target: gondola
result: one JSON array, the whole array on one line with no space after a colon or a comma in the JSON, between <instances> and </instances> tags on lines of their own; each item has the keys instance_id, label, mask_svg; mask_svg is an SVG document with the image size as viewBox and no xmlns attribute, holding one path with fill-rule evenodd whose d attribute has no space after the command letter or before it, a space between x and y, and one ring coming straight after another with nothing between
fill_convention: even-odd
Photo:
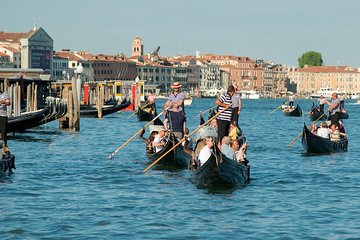
<instances>
[{"instance_id":1,"label":"gondola","mask_svg":"<svg viewBox=\"0 0 360 240\"><path fill-rule=\"evenodd\" d=\"M347 111L340 111L340 119L348 119L349 117L349 115ZM330 120L331 119L331 115L329 114L327 118L327 120Z\"/></svg>"},{"instance_id":2,"label":"gondola","mask_svg":"<svg viewBox=\"0 0 360 240\"><path fill-rule=\"evenodd\" d=\"M298 117L302 116L302 111L299 105L297 105L296 108L290 111L289 112L289 108L283 110L283 111L286 117L287 116L291 116Z\"/></svg>"},{"instance_id":3,"label":"gondola","mask_svg":"<svg viewBox=\"0 0 360 240\"><path fill-rule=\"evenodd\" d=\"M320 108L319 108L315 105L314 104L310 112L309 113L309 118L311 121L320 120L326 120L326 114L324 114L324 111L320 111Z\"/></svg>"},{"instance_id":4,"label":"gondola","mask_svg":"<svg viewBox=\"0 0 360 240\"><path fill-rule=\"evenodd\" d=\"M332 141L329 139L323 138L319 136L318 136L310 131L304 123L304 127L302 137L302 143L304 150L305 153L317 153L321 154L337 152L343 152L347 151L348 147L348 139L346 138L342 138L338 141Z\"/></svg>"},{"instance_id":5,"label":"gondola","mask_svg":"<svg viewBox=\"0 0 360 240\"><path fill-rule=\"evenodd\" d=\"M105 116L116 112L126 108L127 107L132 103L130 101L126 101L126 102L120 104L112 105L104 105L102 109L102 116ZM81 106L80 109L80 115L81 117L96 118L98 117L98 110L96 106L90 105L88 106Z\"/></svg>"},{"instance_id":6,"label":"gondola","mask_svg":"<svg viewBox=\"0 0 360 240\"><path fill-rule=\"evenodd\" d=\"M143 109L139 106L137 113L137 117L139 121L150 121L155 117L158 115L155 107L154 111L152 111L152 108L143 108Z\"/></svg>"},{"instance_id":7,"label":"gondola","mask_svg":"<svg viewBox=\"0 0 360 240\"><path fill-rule=\"evenodd\" d=\"M184 167L184 168L188 166L189 156L185 152L181 143L178 146L163 157L157 164L165 166ZM176 145L178 142L177 138L175 137L173 133L170 133L170 134L167 139L166 146L160 151L155 153L151 152L146 149L146 155L150 163L154 162L155 161L160 157L162 156Z\"/></svg>"},{"instance_id":8,"label":"gondola","mask_svg":"<svg viewBox=\"0 0 360 240\"><path fill-rule=\"evenodd\" d=\"M9 153L4 153L6 154L2 154L2 156L0 160L0 175L2 175L8 173L8 174L12 173L12 170L15 169L15 156L13 154Z\"/></svg>"},{"instance_id":9,"label":"gondola","mask_svg":"<svg viewBox=\"0 0 360 240\"><path fill-rule=\"evenodd\" d=\"M42 109L37 111L24 113L19 116L14 117L10 117L8 121L7 132L23 132L27 129L37 126L39 126L35 123L37 123L50 115L52 111L51 107L46 106L46 107Z\"/></svg>"},{"instance_id":10,"label":"gondola","mask_svg":"<svg viewBox=\"0 0 360 240\"><path fill-rule=\"evenodd\" d=\"M209 159L200 167L194 166L190 160L188 166L191 176L193 182L198 185L208 185L217 183L238 184L246 184L250 183L250 165L245 165L227 157L215 146L213 148L213 153ZM198 140L195 149L195 158L199 151L203 147L203 143L202 139ZM245 137L242 135L239 140L240 144L241 144L245 141ZM210 130L208 136L214 136L215 133Z\"/></svg>"}]
</instances>

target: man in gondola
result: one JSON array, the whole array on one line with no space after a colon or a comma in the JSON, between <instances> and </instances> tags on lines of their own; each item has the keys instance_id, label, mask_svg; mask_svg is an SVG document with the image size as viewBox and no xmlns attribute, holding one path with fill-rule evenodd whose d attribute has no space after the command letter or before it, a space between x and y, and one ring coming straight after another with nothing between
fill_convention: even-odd
<instances>
[{"instance_id":1,"label":"man in gondola","mask_svg":"<svg viewBox=\"0 0 360 240\"><path fill-rule=\"evenodd\" d=\"M7 129L8 123L7 108L10 104L10 100L9 95L5 92L0 92L0 126L1 138L4 142L7 147Z\"/></svg>"},{"instance_id":2,"label":"man in gondola","mask_svg":"<svg viewBox=\"0 0 360 240\"><path fill-rule=\"evenodd\" d=\"M294 96L292 93L289 97L289 107L291 107L289 108L294 107Z\"/></svg>"},{"instance_id":3,"label":"man in gondola","mask_svg":"<svg viewBox=\"0 0 360 240\"><path fill-rule=\"evenodd\" d=\"M184 103L184 99L185 99L184 95L180 90L180 88L183 86L178 82L174 82L174 84L170 87L173 88L173 93L171 93L168 97L168 99L164 105L163 112L169 107L170 112L172 110L172 106L176 105L179 107L179 111L184 113L185 115Z\"/></svg>"},{"instance_id":4,"label":"man in gondola","mask_svg":"<svg viewBox=\"0 0 360 240\"><path fill-rule=\"evenodd\" d=\"M324 95L321 95L318 101L319 102L320 110L319 108L320 112L322 112L324 111L324 104L328 101L322 96Z\"/></svg>"},{"instance_id":5,"label":"man in gondola","mask_svg":"<svg viewBox=\"0 0 360 240\"><path fill-rule=\"evenodd\" d=\"M331 98L331 102L327 101L327 104L331 107L329 108L331 124L333 124L338 127L339 127L340 111L340 102L338 96L339 95L335 92L333 92Z\"/></svg>"},{"instance_id":6,"label":"man in gondola","mask_svg":"<svg viewBox=\"0 0 360 240\"><path fill-rule=\"evenodd\" d=\"M236 86L235 88L235 92L232 97L232 110L233 112L232 117L232 121L238 128L238 121L242 106L241 96L240 95Z\"/></svg>"},{"instance_id":7,"label":"man in gondola","mask_svg":"<svg viewBox=\"0 0 360 240\"><path fill-rule=\"evenodd\" d=\"M151 108L151 113L154 114L156 106L155 105L156 98L155 93L154 95L152 91L150 91L149 95L147 97L147 106L150 110Z\"/></svg>"},{"instance_id":8,"label":"man in gondola","mask_svg":"<svg viewBox=\"0 0 360 240\"><path fill-rule=\"evenodd\" d=\"M176 104L172 106L172 111L168 111L168 113L165 118L164 123L165 128L168 128L172 130L176 138L181 139L182 139L186 130L186 119L185 115L181 112L179 110L179 106Z\"/></svg>"},{"instance_id":9,"label":"man in gondola","mask_svg":"<svg viewBox=\"0 0 360 240\"><path fill-rule=\"evenodd\" d=\"M222 95L219 96L215 103L218 105L219 111L223 111L217 117L218 132L218 136L217 140L220 148L222 138L228 135L232 118L232 110L231 106L232 102L232 97L235 91L234 85L230 85L227 90L227 92Z\"/></svg>"}]
</instances>

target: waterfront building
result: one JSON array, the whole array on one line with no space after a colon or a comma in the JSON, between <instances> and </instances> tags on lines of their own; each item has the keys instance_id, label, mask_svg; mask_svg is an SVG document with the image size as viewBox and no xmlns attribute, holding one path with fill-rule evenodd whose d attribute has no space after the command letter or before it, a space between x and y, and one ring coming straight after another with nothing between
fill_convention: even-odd
<instances>
[{"instance_id":1,"label":"waterfront building","mask_svg":"<svg viewBox=\"0 0 360 240\"><path fill-rule=\"evenodd\" d=\"M303 68L290 68L288 72L288 76L290 83L295 85L298 87L296 89L298 93L304 96L309 96L314 93L318 91L322 88L328 87L333 89L339 92L350 93L352 94L360 92L360 69L347 66L306 66Z\"/></svg>"},{"instance_id":2,"label":"waterfront building","mask_svg":"<svg viewBox=\"0 0 360 240\"><path fill-rule=\"evenodd\" d=\"M8 51L13 58L14 64L18 67L24 69L41 69L52 73L53 51L53 40L46 32L43 28L37 28L35 27L28 32L17 33L13 33L1 31L0 34L0 40L1 52ZM19 56L17 51L21 52ZM15 61L20 61L20 64L19 64Z\"/></svg>"},{"instance_id":3,"label":"waterfront building","mask_svg":"<svg viewBox=\"0 0 360 240\"><path fill-rule=\"evenodd\" d=\"M262 93L264 98L270 98L285 97L287 93L286 81L287 75L286 69L283 65L279 64L262 63L263 75L263 89Z\"/></svg>"},{"instance_id":4,"label":"waterfront building","mask_svg":"<svg viewBox=\"0 0 360 240\"><path fill-rule=\"evenodd\" d=\"M53 60L53 68L52 79L55 80L70 80L69 73L68 74L69 66L69 59L65 57L62 57L54 53Z\"/></svg>"},{"instance_id":5,"label":"waterfront building","mask_svg":"<svg viewBox=\"0 0 360 240\"><path fill-rule=\"evenodd\" d=\"M0 45L0 53L5 54L9 56L9 62L8 67L11 68L21 68L21 64L20 59L21 61L20 52L20 51L12 47L5 45Z\"/></svg>"}]
</instances>

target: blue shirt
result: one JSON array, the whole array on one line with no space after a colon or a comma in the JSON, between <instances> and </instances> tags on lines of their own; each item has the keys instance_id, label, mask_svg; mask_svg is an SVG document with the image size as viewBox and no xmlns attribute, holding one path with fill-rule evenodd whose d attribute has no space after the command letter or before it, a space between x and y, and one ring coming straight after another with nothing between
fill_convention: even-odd
<instances>
[{"instance_id":1,"label":"blue shirt","mask_svg":"<svg viewBox=\"0 0 360 240\"><path fill-rule=\"evenodd\" d=\"M233 160L237 158L236 157L234 150L229 146L225 144L222 144L221 146L221 150L224 155L228 158Z\"/></svg>"},{"instance_id":2,"label":"blue shirt","mask_svg":"<svg viewBox=\"0 0 360 240\"><path fill-rule=\"evenodd\" d=\"M338 98L334 99L332 99L331 104L331 106L335 105L337 102L337 107L336 107L333 109L331 109L331 115L333 115L337 112L340 112L340 104L339 104L340 102Z\"/></svg>"}]
</instances>

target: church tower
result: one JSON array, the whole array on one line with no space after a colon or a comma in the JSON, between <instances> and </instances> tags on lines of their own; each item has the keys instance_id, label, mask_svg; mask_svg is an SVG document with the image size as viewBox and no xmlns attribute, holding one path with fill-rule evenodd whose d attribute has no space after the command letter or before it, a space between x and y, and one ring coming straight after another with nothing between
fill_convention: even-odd
<instances>
[{"instance_id":1,"label":"church tower","mask_svg":"<svg viewBox=\"0 0 360 240\"><path fill-rule=\"evenodd\" d=\"M133 42L132 47L132 56L138 56L138 57L143 55L143 50L142 39L140 37L136 37Z\"/></svg>"}]
</instances>

